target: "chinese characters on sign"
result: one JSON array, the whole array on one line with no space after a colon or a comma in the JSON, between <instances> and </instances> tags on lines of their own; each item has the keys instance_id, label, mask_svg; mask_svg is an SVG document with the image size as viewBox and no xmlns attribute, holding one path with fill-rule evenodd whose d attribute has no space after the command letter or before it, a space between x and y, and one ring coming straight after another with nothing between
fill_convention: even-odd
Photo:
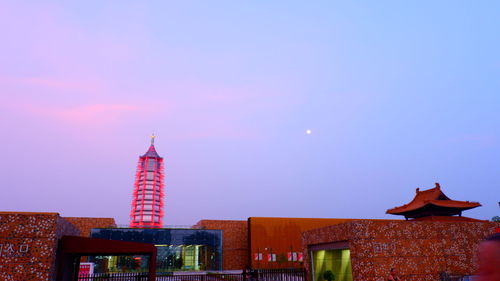
<instances>
[{"instance_id":1,"label":"chinese characters on sign","mask_svg":"<svg viewBox=\"0 0 500 281\"><path fill-rule=\"evenodd\" d=\"M25 244L18 245L12 244L7 244L9 243L5 244L0 244L0 257L17 257L24 256L29 250L29 245Z\"/></svg>"},{"instance_id":2,"label":"chinese characters on sign","mask_svg":"<svg viewBox=\"0 0 500 281\"><path fill-rule=\"evenodd\" d=\"M374 250L374 251L376 254L381 253L386 253L394 250L394 245L389 244L385 243L378 243L378 242L373 244Z\"/></svg>"}]
</instances>

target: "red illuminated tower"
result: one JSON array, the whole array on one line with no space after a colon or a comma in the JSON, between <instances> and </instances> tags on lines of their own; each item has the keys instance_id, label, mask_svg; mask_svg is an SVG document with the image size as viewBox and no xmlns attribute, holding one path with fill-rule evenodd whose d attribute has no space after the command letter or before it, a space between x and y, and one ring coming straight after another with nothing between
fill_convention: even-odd
<instances>
[{"instance_id":1,"label":"red illuminated tower","mask_svg":"<svg viewBox=\"0 0 500 281\"><path fill-rule=\"evenodd\" d=\"M159 156L154 147L154 134L151 138L151 144L147 152L139 158L134 187L131 215L130 227L144 228L153 227L151 228L162 227L163 223L163 203L164 173L163 158Z\"/></svg>"}]
</instances>

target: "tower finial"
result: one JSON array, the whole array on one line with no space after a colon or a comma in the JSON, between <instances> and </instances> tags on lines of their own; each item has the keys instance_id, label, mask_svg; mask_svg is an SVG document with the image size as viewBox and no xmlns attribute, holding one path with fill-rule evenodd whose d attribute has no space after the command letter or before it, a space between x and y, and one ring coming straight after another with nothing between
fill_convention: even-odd
<instances>
[{"instance_id":1,"label":"tower finial","mask_svg":"<svg viewBox=\"0 0 500 281\"><path fill-rule=\"evenodd\" d=\"M156 137L154 133L152 133L151 138L151 145L154 145L154 141L155 137Z\"/></svg>"}]
</instances>

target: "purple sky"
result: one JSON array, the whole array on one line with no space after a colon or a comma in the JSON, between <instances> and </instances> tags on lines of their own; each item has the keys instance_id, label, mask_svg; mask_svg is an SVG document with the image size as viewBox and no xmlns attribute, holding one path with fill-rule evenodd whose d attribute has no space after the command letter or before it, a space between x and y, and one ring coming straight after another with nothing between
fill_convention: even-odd
<instances>
[{"instance_id":1,"label":"purple sky","mask_svg":"<svg viewBox=\"0 0 500 281\"><path fill-rule=\"evenodd\" d=\"M149 135L155 131L157 150L166 160L166 225L188 225L202 219L245 219L250 216L367 218L396 218L385 214L386 209L411 201L417 187L427 189L437 181L451 199L477 201L484 205L465 214L483 220L499 215L500 163L500 70L499 1L318 1L311 3L288 1L150 1L143 3L120 1L73 1L65 4L46 1L0 1L0 120L2 159L0 163L1 211L55 211L65 216L113 217L121 224L127 224L137 159L148 149Z\"/></svg>"}]
</instances>

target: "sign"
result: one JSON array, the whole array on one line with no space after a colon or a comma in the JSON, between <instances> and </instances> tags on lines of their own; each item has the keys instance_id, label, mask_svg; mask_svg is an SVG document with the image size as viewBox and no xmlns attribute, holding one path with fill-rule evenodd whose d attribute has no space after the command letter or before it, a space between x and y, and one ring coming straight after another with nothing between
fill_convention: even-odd
<instances>
[{"instance_id":1,"label":"sign","mask_svg":"<svg viewBox=\"0 0 500 281\"><path fill-rule=\"evenodd\" d=\"M296 252L289 252L287 253L288 261L298 261L298 253Z\"/></svg>"},{"instance_id":2,"label":"sign","mask_svg":"<svg viewBox=\"0 0 500 281\"><path fill-rule=\"evenodd\" d=\"M299 262L303 262L303 253L301 252L296 253L298 254L297 257L298 255L298 260Z\"/></svg>"},{"instance_id":3,"label":"sign","mask_svg":"<svg viewBox=\"0 0 500 281\"><path fill-rule=\"evenodd\" d=\"M25 256L27 252L28 254L29 249L29 245L27 244L22 244L18 245L14 244L6 243L4 244L0 244L0 257L18 257Z\"/></svg>"},{"instance_id":4,"label":"sign","mask_svg":"<svg viewBox=\"0 0 500 281\"><path fill-rule=\"evenodd\" d=\"M95 264L93 263L80 263L78 277L88 277L94 274L94 268ZM88 280L86 279L81 279L84 280Z\"/></svg>"},{"instance_id":5,"label":"sign","mask_svg":"<svg viewBox=\"0 0 500 281\"><path fill-rule=\"evenodd\" d=\"M385 243L379 242L374 242L373 245L374 253L377 254L387 254L395 251L395 246L392 244Z\"/></svg>"},{"instance_id":6,"label":"sign","mask_svg":"<svg viewBox=\"0 0 500 281\"><path fill-rule=\"evenodd\" d=\"M268 262L275 262L276 260L276 254L268 254Z\"/></svg>"}]
</instances>

